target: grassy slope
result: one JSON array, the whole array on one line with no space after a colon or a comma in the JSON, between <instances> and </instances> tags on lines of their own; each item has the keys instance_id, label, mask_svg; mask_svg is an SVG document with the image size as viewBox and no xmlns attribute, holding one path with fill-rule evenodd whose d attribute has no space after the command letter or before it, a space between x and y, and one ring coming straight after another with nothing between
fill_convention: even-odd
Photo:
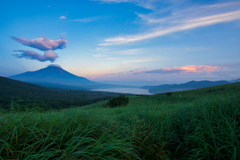
<instances>
[{"instance_id":1,"label":"grassy slope","mask_svg":"<svg viewBox=\"0 0 240 160\"><path fill-rule=\"evenodd\" d=\"M110 109L105 106L106 101L103 101L79 108L62 110L58 112L54 111L49 111L45 113L34 112L2 114L0 118L0 154L3 159L11 158L28 159L80 159L170 159L240 159L240 84L225 85L200 89L179 92L175 92L170 96L163 94L159 94L151 96L140 96L130 97L130 103L124 107Z\"/></svg>"}]
</instances>

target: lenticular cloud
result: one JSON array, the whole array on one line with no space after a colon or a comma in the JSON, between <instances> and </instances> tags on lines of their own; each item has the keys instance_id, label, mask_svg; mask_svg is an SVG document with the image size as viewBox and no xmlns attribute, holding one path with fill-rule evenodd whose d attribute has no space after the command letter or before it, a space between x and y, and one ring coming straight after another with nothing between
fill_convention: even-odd
<instances>
[{"instance_id":1,"label":"lenticular cloud","mask_svg":"<svg viewBox=\"0 0 240 160\"><path fill-rule=\"evenodd\" d=\"M41 62L50 61L50 62L54 62L58 56L55 52L51 50L45 51L44 55L42 55L33 51L25 50L16 50L13 52L21 52L21 54L14 54L12 55L18 58L24 58L33 60L37 60Z\"/></svg>"},{"instance_id":2,"label":"lenticular cloud","mask_svg":"<svg viewBox=\"0 0 240 160\"><path fill-rule=\"evenodd\" d=\"M22 52L19 54L14 54L12 55L18 58L24 58L33 60L37 60L41 62L50 61L50 62L54 62L58 57L58 55L52 50L63 49L67 47L67 40L62 38L54 41L44 37L45 38L39 38L28 40L30 39L22 38L13 37L13 35L11 38L16 41L22 44L30 47L35 48L41 51L45 51L44 55L42 55L33 51L25 50L16 50L13 52Z\"/></svg>"}]
</instances>

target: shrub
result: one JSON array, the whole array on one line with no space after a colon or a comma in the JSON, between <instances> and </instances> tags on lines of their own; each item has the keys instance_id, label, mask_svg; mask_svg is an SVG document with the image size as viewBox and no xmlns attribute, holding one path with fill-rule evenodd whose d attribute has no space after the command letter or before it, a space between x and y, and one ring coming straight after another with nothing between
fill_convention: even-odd
<instances>
[{"instance_id":1,"label":"shrub","mask_svg":"<svg viewBox=\"0 0 240 160\"><path fill-rule=\"evenodd\" d=\"M165 94L168 96L171 96L172 94L173 93L169 92Z\"/></svg>"},{"instance_id":2,"label":"shrub","mask_svg":"<svg viewBox=\"0 0 240 160\"><path fill-rule=\"evenodd\" d=\"M114 97L107 102L107 106L111 108L121 106L126 106L129 102L129 98L124 95L119 95L118 97Z\"/></svg>"}]
</instances>

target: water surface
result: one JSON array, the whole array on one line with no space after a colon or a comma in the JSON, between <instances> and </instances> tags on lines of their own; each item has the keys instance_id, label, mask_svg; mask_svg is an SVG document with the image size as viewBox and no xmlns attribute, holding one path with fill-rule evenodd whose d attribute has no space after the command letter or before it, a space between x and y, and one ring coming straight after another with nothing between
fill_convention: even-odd
<instances>
[{"instance_id":1,"label":"water surface","mask_svg":"<svg viewBox=\"0 0 240 160\"><path fill-rule=\"evenodd\" d=\"M150 95L152 94L148 92L148 89L132 88L110 88L108 89L94 89L91 91L103 91L110 92L123 93L138 94L143 94Z\"/></svg>"}]
</instances>

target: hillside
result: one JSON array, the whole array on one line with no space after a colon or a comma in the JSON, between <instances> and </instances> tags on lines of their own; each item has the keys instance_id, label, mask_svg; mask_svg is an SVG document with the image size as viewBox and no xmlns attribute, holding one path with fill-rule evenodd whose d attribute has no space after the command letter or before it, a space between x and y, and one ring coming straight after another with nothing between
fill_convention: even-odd
<instances>
[{"instance_id":1,"label":"hillside","mask_svg":"<svg viewBox=\"0 0 240 160\"><path fill-rule=\"evenodd\" d=\"M1 108L8 109L13 101L21 106L27 106L32 107L33 105L38 106L45 109L50 108L58 109L63 108L67 108L71 106L80 106L96 102L102 100L108 99L111 97L120 95L121 94L106 92L99 92L75 90L60 89L50 88L45 87L34 84L22 82L3 77L0 77L0 104Z\"/></svg>"},{"instance_id":2,"label":"hillside","mask_svg":"<svg viewBox=\"0 0 240 160\"><path fill-rule=\"evenodd\" d=\"M162 104L160 103L174 104L183 102L184 103L192 102L199 99L209 97L213 97L219 95L225 95L230 92L236 91L239 89L240 91L240 83L232 83L230 84L221 85L215 86L202 88L189 90L172 92L171 96L168 96L167 93L160 93L152 95L139 95L128 97L130 98L130 102L134 104L131 105L139 105L143 106L149 104L149 103ZM102 101L100 102L85 106L83 108L89 109L90 108L104 108L105 106L106 101Z\"/></svg>"},{"instance_id":3,"label":"hillside","mask_svg":"<svg viewBox=\"0 0 240 160\"><path fill-rule=\"evenodd\" d=\"M156 86L146 86L141 88L148 89L149 89L149 92L153 94L160 93L172 92L179 91L195 89L200 88L215 86L220 85L229 84L232 82L224 81L191 81L186 83L180 84L167 84Z\"/></svg>"},{"instance_id":4,"label":"hillside","mask_svg":"<svg viewBox=\"0 0 240 160\"><path fill-rule=\"evenodd\" d=\"M181 159L240 159L240 139L239 135L240 117L240 83L234 83L225 85L172 93L172 95L162 94L130 97L130 102L127 106L114 108L108 108L105 101L101 101L96 103L77 108L72 108L59 111L49 111L44 113L37 111L29 111L18 113L13 111L9 114L4 114L0 112L1 116L0 121L0 136L3 142L0 148L0 158L5 159L110 159L125 159L129 160L136 159L142 160L153 159Z\"/></svg>"}]
</instances>

